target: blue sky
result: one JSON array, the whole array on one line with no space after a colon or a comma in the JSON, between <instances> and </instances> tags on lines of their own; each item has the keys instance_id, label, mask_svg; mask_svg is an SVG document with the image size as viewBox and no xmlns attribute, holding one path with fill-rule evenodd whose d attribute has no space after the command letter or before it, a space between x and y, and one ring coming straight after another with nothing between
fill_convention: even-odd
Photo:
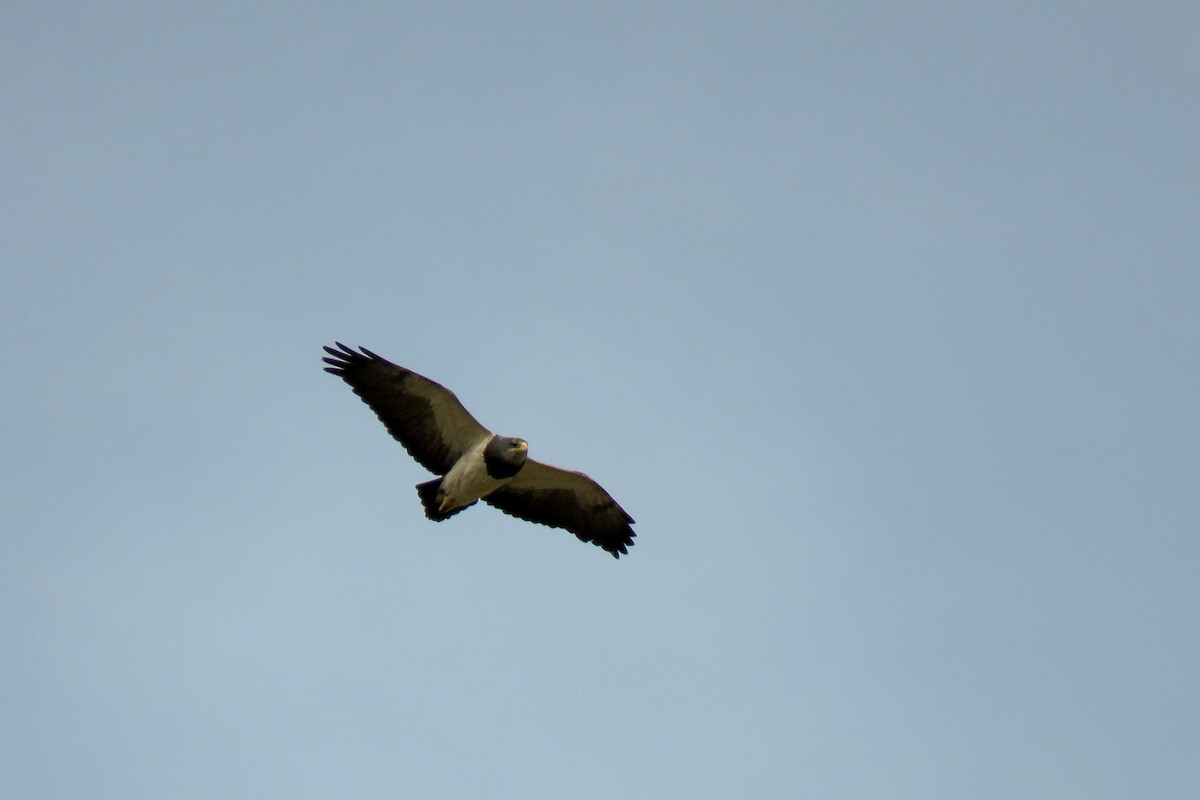
<instances>
[{"instance_id":1,"label":"blue sky","mask_svg":"<svg viewBox=\"0 0 1200 800\"><path fill-rule=\"evenodd\" d=\"M623 797L1182 798L1200 791L1200 491L1200 278L1199 13L1191 3L504 3L92 4L8 3L0 26L1 316L6 345L0 629L0 794L24 798ZM619 562L571 537L478 507L437 527L423 519L412 485L427 478L345 386L320 370L321 344L360 344L452 387L487 426L528 439L534 457L591 473L637 518L638 545Z\"/></svg>"}]
</instances>

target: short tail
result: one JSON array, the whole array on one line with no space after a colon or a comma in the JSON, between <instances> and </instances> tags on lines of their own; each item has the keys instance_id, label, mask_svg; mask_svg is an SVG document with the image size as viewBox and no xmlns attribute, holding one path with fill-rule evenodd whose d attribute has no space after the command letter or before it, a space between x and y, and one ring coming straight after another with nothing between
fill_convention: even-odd
<instances>
[{"instance_id":1,"label":"short tail","mask_svg":"<svg viewBox=\"0 0 1200 800\"><path fill-rule=\"evenodd\" d=\"M440 511L438 493L443 479L440 477L433 480L416 485L416 489L421 501L428 519L440 522L463 510L468 506L453 508L447 511Z\"/></svg>"}]
</instances>

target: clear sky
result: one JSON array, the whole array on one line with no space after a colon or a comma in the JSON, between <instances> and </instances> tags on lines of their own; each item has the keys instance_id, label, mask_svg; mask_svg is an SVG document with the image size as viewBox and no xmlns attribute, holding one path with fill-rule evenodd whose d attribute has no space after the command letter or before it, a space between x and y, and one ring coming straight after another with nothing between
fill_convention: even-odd
<instances>
[{"instance_id":1,"label":"clear sky","mask_svg":"<svg viewBox=\"0 0 1200 800\"><path fill-rule=\"evenodd\" d=\"M0 582L0 794L6 798L848 798L1182 798L1200 795L1200 12L1194 2L1074 3L815 2L7 3L0 14L0 319L5 341ZM637 519L637 546L619 562L570 536L477 507L439 526L424 520L412 485L428 478L342 383L321 371L321 344L363 345L452 387L485 425L529 440L533 457L589 472Z\"/></svg>"}]
</instances>

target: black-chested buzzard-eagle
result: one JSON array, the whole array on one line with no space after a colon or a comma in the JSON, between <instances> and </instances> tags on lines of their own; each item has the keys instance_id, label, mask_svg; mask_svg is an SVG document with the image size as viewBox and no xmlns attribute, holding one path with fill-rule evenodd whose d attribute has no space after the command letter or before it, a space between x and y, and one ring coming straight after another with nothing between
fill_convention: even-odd
<instances>
[{"instance_id":1,"label":"black-chested buzzard-eagle","mask_svg":"<svg viewBox=\"0 0 1200 800\"><path fill-rule=\"evenodd\" d=\"M477 421L449 389L414 372L390 362L363 347L357 351L338 342L337 349L325 346L327 371L342 378L376 414L390 433L421 466L442 477L416 485L427 518L440 522L481 500L504 512L525 520L568 530L584 542L592 542L618 558L634 544L633 520L600 485L583 473L550 466L527 457L528 445L522 438L496 436Z\"/></svg>"}]
</instances>

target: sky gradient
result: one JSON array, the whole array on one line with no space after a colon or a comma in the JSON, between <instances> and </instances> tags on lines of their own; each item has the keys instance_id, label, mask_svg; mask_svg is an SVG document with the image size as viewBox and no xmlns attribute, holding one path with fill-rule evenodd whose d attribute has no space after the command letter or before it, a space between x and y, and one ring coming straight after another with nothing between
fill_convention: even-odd
<instances>
[{"instance_id":1,"label":"sky gradient","mask_svg":"<svg viewBox=\"0 0 1200 800\"><path fill-rule=\"evenodd\" d=\"M9 350L4 391L0 589L0 796L16 798L911 798L915 799L1200 797L1200 319L1200 10L1188 3L386 3L39 3L8 3L0 14L1 323ZM595 476L637 520L637 545L619 561L571 536L478 507L437 526L424 519L412 485L428 478L344 385L321 371L321 345L359 344L451 387L486 426L530 441L530 456Z\"/></svg>"}]
</instances>

